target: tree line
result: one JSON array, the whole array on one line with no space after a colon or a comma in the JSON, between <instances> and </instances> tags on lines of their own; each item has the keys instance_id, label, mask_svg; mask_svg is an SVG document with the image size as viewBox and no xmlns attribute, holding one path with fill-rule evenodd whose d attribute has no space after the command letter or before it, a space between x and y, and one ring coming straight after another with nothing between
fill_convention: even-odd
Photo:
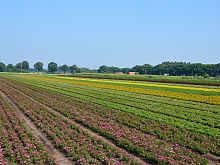
<instances>
[{"instance_id":1,"label":"tree line","mask_svg":"<svg viewBox=\"0 0 220 165\"><path fill-rule=\"evenodd\" d=\"M218 64L206 64L196 63L176 62L164 62L153 67L151 64L137 65L131 68L120 68L112 66L107 66L103 65L99 67L98 72L101 73L112 73L121 72L125 73L132 72L136 72L140 74L146 74L161 75L168 74L166 75L177 76L202 76L206 77L211 76L215 77L220 75L220 63Z\"/></svg>"},{"instance_id":2,"label":"tree line","mask_svg":"<svg viewBox=\"0 0 220 165\"><path fill-rule=\"evenodd\" d=\"M82 69L83 71L87 69L88 68L80 68L76 65L68 66L65 64L61 66L58 66L57 63L53 62L50 62L47 67L47 69L45 69L43 68L44 64L41 62L37 62L34 64L34 68L30 68L29 66L29 62L28 61L24 61L22 62L15 64L17 65L10 64L6 65L2 62L0 62L0 72L24 72L22 73L29 72L41 72L52 73L59 72L68 73L66 72L73 73L80 73Z\"/></svg>"},{"instance_id":3,"label":"tree line","mask_svg":"<svg viewBox=\"0 0 220 165\"><path fill-rule=\"evenodd\" d=\"M59 66L54 62L50 62L47 67L47 69L43 68L44 64L41 62L37 62L34 64L34 68L30 68L29 65L28 61L25 61L18 63L15 65L10 64L6 65L2 62L0 62L0 72L39 72L56 73L54 72L61 73L59 72L68 73L92 72L105 73L112 73L121 72L127 74L125 73L132 72L136 72L140 74L149 74L162 75L167 74L173 76L202 76L206 77L211 76L215 77L220 75L220 63L218 64L206 64L196 63L176 62L164 62L160 64L154 66L149 64L139 65L135 65L134 67L130 68L121 68L113 66L108 66L104 65L100 66L97 70L91 70L88 68L80 68L76 65L69 66L65 64L61 66Z\"/></svg>"}]
</instances>

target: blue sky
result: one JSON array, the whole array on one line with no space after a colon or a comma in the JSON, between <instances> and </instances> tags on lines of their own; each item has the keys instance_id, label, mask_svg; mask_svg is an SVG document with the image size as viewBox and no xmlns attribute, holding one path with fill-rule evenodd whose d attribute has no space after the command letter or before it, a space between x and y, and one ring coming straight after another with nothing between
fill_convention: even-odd
<instances>
[{"instance_id":1,"label":"blue sky","mask_svg":"<svg viewBox=\"0 0 220 165\"><path fill-rule=\"evenodd\" d=\"M209 63L220 63L220 0L30 0L0 0L0 61L15 64L23 60L29 61L31 65L38 61L43 61L46 66L48 62L53 61L59 64L76 64L82 67L97 67L103 64L124 67L130 67L137 64L143 64L147 63L155 65L164 61L179 61Z\"/></svg>"}]
</instances>

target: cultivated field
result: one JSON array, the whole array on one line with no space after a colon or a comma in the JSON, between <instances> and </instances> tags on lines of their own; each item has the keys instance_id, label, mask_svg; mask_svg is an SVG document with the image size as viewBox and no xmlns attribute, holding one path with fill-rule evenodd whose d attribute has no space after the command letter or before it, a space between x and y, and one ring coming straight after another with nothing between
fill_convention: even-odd
<instances>
[{"instance_id":1,"label":"cultivated field","mask_svg":"<svg viewBox=\"0 0 220 165\"><path fill-rule=\"evenodd\" d=\"M0 164L72 164L191 164L216 164L220 163L220 87L200 85L159 83L125 80L117 80L75 77L68 77L56 75L30 74L0 74Z\"/></svg>"},{"instance_id":2,"label":"cultivated field","mask_svg":"<svg viewBox=\"0 0 220 165\"><path fill-rule=\"evenodd\" d=\"M218 77L210 77L206 78L199 76L172 76L154 75L138 75L120 74L116 74L92 73L76 73L78 74L68 75L71 77L78 77L91 78L106 79L125 80L140 81L153 82L166 83L185 84L203 85L216 86L220 86L220 78Z\"/></svg>"}]
</instances>

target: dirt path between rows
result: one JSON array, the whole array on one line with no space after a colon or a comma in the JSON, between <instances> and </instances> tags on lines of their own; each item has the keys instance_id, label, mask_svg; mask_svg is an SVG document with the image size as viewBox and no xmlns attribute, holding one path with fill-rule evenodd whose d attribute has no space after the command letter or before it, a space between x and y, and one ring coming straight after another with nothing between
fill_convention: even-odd
<instances>
[{"instance_id":1,"label":"dirt path between rows","mask_svg":"<svg viewBox=\"0 0 220 165\"><path fill-rule=\"evenodd\" d=\"M49 153L58 165L69 165L73 164L69 159L64 156L61 152L54 148L53 144L49 141L45 135L39 130L38 129L34 124L35 123L32 123L30 119L26 117L22 111L18 108L16 104L1 91L0 90L0 95L8 101L17 112L21 118L25 121L26 125L29 129L38 142L44 145L45 146L45 150Z\"/></svg>"},{"instance_id":2,"label":"dirt path between rows","mask_svg":"<svg viewBox=\"0 0 220 165\"><path fill-rule=\"evenodd\" d=\"M43 106L47 109L48 109L57 115L62 117L69 122L75 125L92 136L98 139L100 139L116 149L125 153L131 158L137 162L141 164L149 165L147 163L140 158L133 154L122 148L117 146L114 142L106 138L91 130L87 128L81 124L77 123L73 120L69 118L64 116L58 112L54 110L46 105L40 102L28 95L18 90L13 87L10 87L14 90L19 93L30 99L35 102ZM13 101L10 100L11 103L12 101L13 106L15 106L21 114L24 115L18 108ZM27 118L24 120L29 120L27 121L32 122L25 116L23 117ZM5 94L4 94L7 99L9 99ZM60 152L56 150L57 149L54 149L58 152ZM1 90L0 93L2 93ZM37 129L35 126L34 127ZM57 156L59 157L58 154ZM60 158L62 158L61 156Z\"/></svg>"}]
</instances>

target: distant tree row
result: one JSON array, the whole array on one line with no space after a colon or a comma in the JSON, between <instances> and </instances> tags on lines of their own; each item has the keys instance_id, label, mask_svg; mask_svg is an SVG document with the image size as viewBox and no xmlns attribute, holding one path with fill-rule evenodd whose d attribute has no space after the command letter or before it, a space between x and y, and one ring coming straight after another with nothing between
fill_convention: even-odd
<instances>
[{"instance_id":1,"label":"distant tree row","mask_svg":"<svg viewBox=\"0 0 220 165\"><path fill-rule=\"evenodd\" d=\"M206 77L211 76L219 76L220 74L220 63L218 64L206 64L196 63L176 62L164 62L161 64L159 64L155 66L149 65L151 64L137 65L131 68L120 68L112 66L106 66L104 65L99 67L98 72L101 73L110 73L121 72L125 73L132 72L137 72L140 74L149 74L162 75L167 74L173 76L179 76L183 75L188 76L202 76Z\"/></svg>"},{"instance_id":2,"label":"distant tree row","mask_svg":"<svg viewBox=\"0 0 220 165\"><path fill-rule=\"evenodd\" d=\"M77 65L68 66L65 64L61 66L58 66L57 63L53 62L50 62L48 65L47 70L43 69L44 64L42 62L38 62L34 64L34 68L32 70L29 66L29 63L26 61L22 61L24 62L17 63L16 65L10 64L6 65L2 62L0 62L0 72L28 72L32 71L41 72L45 72L52 73L59 72L68 73L66 72L75 73L79 73L81 72L81 68L77 67ZM87 68L82 68L83 71L91 71Z\"/></svg>"},{"instance_id":3,"label":"distant tree row","mask_svg":"<svg viewBox=\"0 0 220 165\"><path fill-rule=\"evenodd\" d=\"M26 61L22 61L24 62L18 63L14 66L11 64L6 65L2 62L0 62L0 72L28 72L29 68L29 63Z\"/></svg>"},{"instance_id":4,"label":"distant tree row","mask_svg":"<svg viewBox=\"0 0 220 165\"><path fill-rule=\"evenodd\" d=\"M183 75L190 76L202 76L206 77L211 76L219 76L220 74L220 63L218 64L205 64L197 63L175 62L164 62L155 66L148 64L141 65L137 65L131 68L121 68L113 66L108 66L104 65L100 66L98 70L91 70L88 68L80 68L76 65L69 66L65 64L61 66L59 66L54 62L50 62L48 65L47 70L43 69L44 64L42 62L38 62L34 64L34 68L32 69L29 68L29 64L26 60L22 62L18 63L14 66L11 64L6 65L2 62L0 62L0 72L27 72L34 71L38 72L59 73L63 72L64 74L68 72L69 73L91 72L106 73L112 73L121 72L125 73L132 72L137 72L140 74L151 74L162 75L167 74L173 76L179 76Z\"/></svg>"},{"instance_id":5,"label":"distant tree row","mask_svg":"<svg viewBox=\"0 0 220 165\"><path fill-rule=\"evenodd\" d=\"M70 73L74 73L72 74L76 73L80 73L81 71L81 69L76 65L69 66L65 64L61 66L59 66L55 63L54 62L50 62L48 65L48 71L49 73L60 72L58 73L63 72L64 74L68 72Z\"/></svg>"}]
</instances>

